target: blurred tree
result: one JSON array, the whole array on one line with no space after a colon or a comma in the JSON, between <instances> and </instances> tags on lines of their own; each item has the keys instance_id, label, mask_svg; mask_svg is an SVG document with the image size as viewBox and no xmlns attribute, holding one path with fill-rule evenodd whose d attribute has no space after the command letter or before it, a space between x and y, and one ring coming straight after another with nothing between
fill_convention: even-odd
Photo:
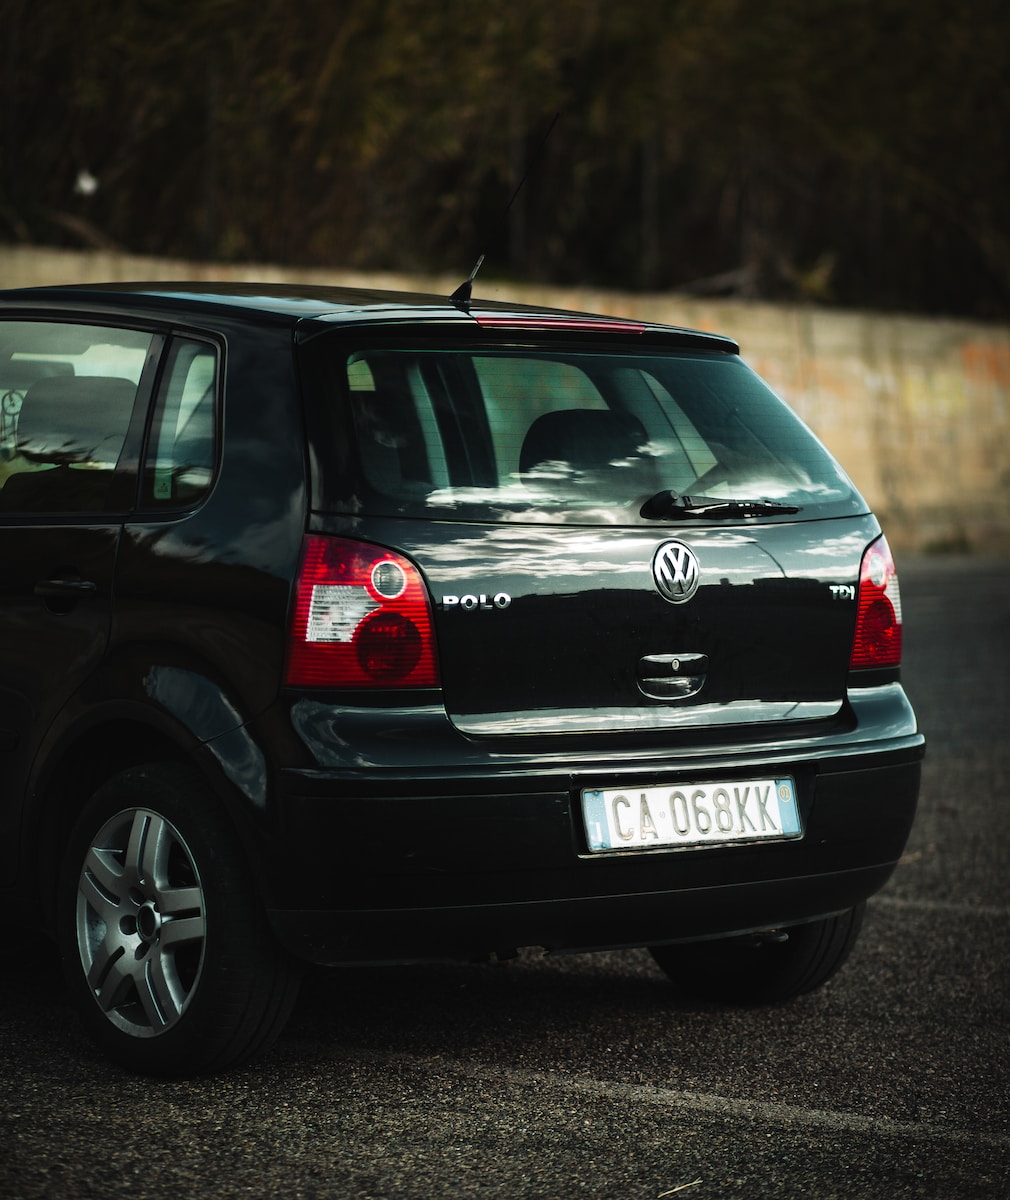
<instances>
[{"instance_id":1,"label":"blurred tree","mask_svg":"<svg viewBox=\"0 0 1010 1200\"><path fill-rule=\"evenodd\" d=\"M490 256L486 270L525 278L996 316L1010 314L1010 234L1005 213L1010 187L1010 10L998 0L766 0L626 0L618 6L597 0L519 0L475 6L460 0L257 0L173 1L3 0L3 77L0 84L0 238L47 243L109 245L160 255L466 273L480 251ZM556 111L564 114L504 224L505 206Z\"/></svg>"}]
</instances>

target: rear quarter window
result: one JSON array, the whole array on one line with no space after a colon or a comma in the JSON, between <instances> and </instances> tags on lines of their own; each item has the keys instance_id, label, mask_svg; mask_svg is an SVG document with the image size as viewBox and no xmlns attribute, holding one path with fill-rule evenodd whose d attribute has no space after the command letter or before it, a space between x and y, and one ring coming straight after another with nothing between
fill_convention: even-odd
<instances>
[{"instance_id":1,"label":"rear quarter window","mask_svg":"<svg viewBox=\"0 0 1010 1200\"><path fill-rule=\"evenodd\" d=\"M210 490L216 459L216 382L218 373L216 348L209 343L177 337L171 344L156 401L144 469L142 490L144 506L156 508L186 508L198 503Z\"/></svg>"}]
</instances>

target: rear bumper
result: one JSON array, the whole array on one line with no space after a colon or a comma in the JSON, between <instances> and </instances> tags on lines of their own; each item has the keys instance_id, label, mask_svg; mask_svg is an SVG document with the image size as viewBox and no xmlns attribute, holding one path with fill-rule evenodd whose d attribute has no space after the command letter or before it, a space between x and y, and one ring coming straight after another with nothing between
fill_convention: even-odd
<instances>
[{"instance_id":1,"label":"rear bumper","mask_svg":"<svg viewBox=\"0 0 1010 1200\"><path fill-rule=\"evenodd\" d=\"M654 893L594 896L488 905L398 909L304 910L275 910L270 915L276 935L293 954L310 962L329 965L380 964L451 960L474 961L510 957L521 947L536 946L555 952L597 950L644 946L781 927L845 911L881 889L896 864L887 864L818 876L732 884Z\"/></svg>"},{"instance_id":2,"label":"rear bumper","mask_svg":"<svg viewBox=\"0 0 1010 1200\"><path fill-rule=\"evenodd\" d=\"M582 786L604 786L616 777L613 769L470 773L392 781L380 773L360 772L354 780L319 772L291 772L282 804L282 832L271 848L272 894L267 901L271 922L281 941L297 956L318 963L389 962L484 958L532 945L555 950L647 945L796 923L849 908L883 887L904 849L916 808L924 741L917 733L862 749L787 757L750 755L745 763L709 755L699 762L628 764L620 772L652 783L753 777L757 762L790 772L797 781L805 834L799 841L742 846L590 856L583 835L579 798Z\"/></svg>"}]
</instances>

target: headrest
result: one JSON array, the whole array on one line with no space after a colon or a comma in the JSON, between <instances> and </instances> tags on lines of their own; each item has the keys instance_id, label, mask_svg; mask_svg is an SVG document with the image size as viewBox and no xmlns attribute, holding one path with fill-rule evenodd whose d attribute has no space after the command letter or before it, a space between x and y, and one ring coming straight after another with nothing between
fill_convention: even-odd
<instances>
[{"instance_id":1,"label":"headrest","mask_svg":"<svg viewBox=\"0 0 1010 1200\"><path fill-rule=\"evenodd\" d=\"M613 461L633 456L648 440L644 428L634 416L609 410L573 409L556 411L542 415L534 421L526 435L520 455L520 471L525 474L543 462L563 462L582 469L602 468Z\"/></svg>"},{"instance_id":2,"label":"headrest","mask_svg":"<svg viewBox=\"0 0 1010 1200\"><path fill-rule=\"evenodd\" d=\"M0 364L0 394L11 391L22 392L40 380L47 378L73 374L73 367L69 362L55 361L18 360L12 358Z\"/></svg>"},{"instance_id":3,"label":"headrest","mask_svg":"<svg viewBox=\"0 0 1010 1200\"><path fill-rule=\"evenodd\" d=\"M129 423L137 390L136 384L122 378L90 376L59 376L34 382L25 395L18 419L16 450L29 460L53 463L97 462L115 464L122 449Z\"/></svg>"}]
</instances>

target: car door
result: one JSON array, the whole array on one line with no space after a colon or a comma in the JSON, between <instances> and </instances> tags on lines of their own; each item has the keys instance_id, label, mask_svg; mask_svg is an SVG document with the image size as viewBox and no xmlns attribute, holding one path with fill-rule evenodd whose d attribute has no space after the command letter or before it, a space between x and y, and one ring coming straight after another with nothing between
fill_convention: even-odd
<instances>
[{"instance_id":1,"label":"car door","mask_svg":"<svg viewBox=\"0 0 1010 1200\"><path fill-rule=\"evenodd\" d=\"M130 431L138 395L145 393L161 339L149 333L76 322L14 320L0 322L0 652L0 863L5 881L14 877L19 833L28 777L40 744L67 703L94 671L104 655L110 622L116 554L125 513L133 502L136 474ZM144 413L138 412L136 430L142 431Z\"/></svg>"}]
</instances>

